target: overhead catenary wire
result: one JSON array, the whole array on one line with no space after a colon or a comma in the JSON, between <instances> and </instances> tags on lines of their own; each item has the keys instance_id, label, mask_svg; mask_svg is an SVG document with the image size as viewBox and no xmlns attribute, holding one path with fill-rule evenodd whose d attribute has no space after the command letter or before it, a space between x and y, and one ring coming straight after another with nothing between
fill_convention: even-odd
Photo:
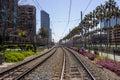
<instances>
[{"instance_id":1,"label":"overhead catenary wire","mask_svg":"<svg viewBox=\"0 0 120 80\"><path fill-rule=\"evenodd\" d=\"M90 5L92 1L93 0L90 0L87 6L83 12L83 16Z\"/></svg>"},{"instance_id":2,"label":"overhead catenary wire","mask_svg":"<svg viewBox=\"0 0 120 80\"><path fill-rule=\"evenodd\" d=\"M92 1L93 0L91 0L89 1L87 6L83 12L83 14L82 14L83 16L90 5ZM76 25L79 21L80 23L81 18L79 18L75 24Z\"/></svg>"},{"instance_id":3,"label":"overhead catenary wire","mask_svg":"<svg viewBox=\"0 0 120 80\"><path fill-rule=\"evenodd\" d=\"M55 33L55 31L52 21L50 23L53 30L52 34L53 34L56 39L57 37L58 39L59 35ZM54 38L53 37L53 39L54 39Z\"/></svg>"},{"instance_id":4,"label":"overhead catenary wire","mask_svg":"<svg viewBox=\"0 0 120 80\"><path fill-rule=\"evenodd\" d=\"M70 20L71 8L72 4L72 0L70 0L69 8L68 17L68 21L63 31L62 35L63 35L68 27ZM62 39L62 36L61 37Z\"/></svg>"},{"instance_id":5,"label":"overhead catenary wire","mask_svg":"<svg viewBox=\"0 0 120 80\"><path fill-rule=\"evenodd\" d=\"M41 9L42 9L41 5L40 5L38 0L36 0L37 3Z\"/></svg>"},{"instance_id":6,"label":"overhead catenary wire","mask_svg":"<svg viewBox=\"0 0 120 80\"><path fill-rule=\"evenodd\" d=\"M83 16L90 5L92 1L93 0L90 0L88 3L88 4L84 11L83 12ZM79 21L80 23L81 18L74 20L76 21L75 26ZM62 35L63 35L66 30L66 27L65 29ZM71 8L71 7L70 6L70 8Z\"/></svg>"},{"instance_id":7,"label":"overhead catenary wire","mask_svg":"<svg viewBox=\"0 0 120 80\"><path fill-rule=\"evenodd\" d=\"M18 0L19 4L23 4L28 1L26 0Z\"/></svg>"},{"instance_id":8,"label":"overhead catenary wire","mask_svg":"<svg viewBox=\"0 0 120 80\"><path fill-rule=\"evenodd\" d=\"M57 20L52 22L57 23L64 23L68 22L68 21L68 20ZM70 19L69 22L74 22L80 20L78 19L72 19L71 21Z\"/></svg>"},{"instance_id":9,"label":"overhead catenary wire","mask_svg":"<svg viewBox=\"0 0 120 80\"><path fill-rule=\"evenodd\" d=\"M87 6L83 12L83 14L82 14L83 16L90 5L92 1L93 0L90 0L87 5ZM79 18L75 25L82 19L80 18Z\"/></svg>"},{"instance_id":10,"label":"overhead catenary wire","mask_svg":"<svg viewBox=\"0 0 120 80\"><path fill-rule=\"evenodd\" d=\"M59 20L53 21L57 23L57 22L60 23L65 22L69 22L67 23L77 21L77 24L80 19L79 17L78 19L74 19L70 20L68 18L68 21L63 20ZM87 6L83 12L83 16L91 3L93 1L91 0L90 0ZM70 12L70 11L69 10L69 12Z\"/></svg>"},{"instance_id":11,"label":"overhead catenary wire","mask_svg":"<svg viewBox=\"0 0 120 80\"><path fill-rule=\"evenodd\" d=\"M53 30L54 35L55 35L55 31L52 21L50 21L51 26Z\"/></svg>"},{"instance_id":12,"label":"overhead catenary wire","mask_svg":"<svg viewBox=\"0 0 120 80\"><path fill-rule=\"evenodd\" d=\"M42 8L40 5L40 4L37 3L36 0L32 0L36 6L37 6L40 11Z\"/></svg>"},{"instance_id":13,"label":"overhead catenary wire","mask_svg":"<svg viewBox=\"0 0 120 80\"><path fill-rule=\"evenodd\" d=\"M69 12L68 19L68 24L69 24L71 12L72 0L70 0Z\"/></svg>"},{"instance_id":14,"label":"overhead catenary wire","mask_svg":"<svg viewBox=\"0 0 120 80\"><path fill-rule=\"evenodd\" d=\"M68 22L72 22L76 21L75 26L80 20L80 18L76 19L71 19L73 20L68 19L68 21L63 20L65 21L61 20L56 21L58 20L54 21L54 23L58 23L57 22L59 23L66 22L70 23ZM87 5L87 6L83 12L83 16L91 3L93 1L91 0L90 0L88 4ZM69 12L70 14L70 11Z\"/></svg>"}]
</instances>

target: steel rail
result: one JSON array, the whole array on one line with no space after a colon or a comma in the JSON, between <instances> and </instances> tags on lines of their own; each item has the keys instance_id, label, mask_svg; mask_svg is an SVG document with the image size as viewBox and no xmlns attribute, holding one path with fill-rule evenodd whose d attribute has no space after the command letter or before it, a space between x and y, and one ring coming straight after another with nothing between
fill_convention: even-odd
<instances>
[{"instance_id":1,"label":"steel rail","mask_svg":"<svg viewBox=\"0 0 120 80\"><path fill-rule=\"evenodd\" d=\"M85 65L82 61L82 59L81 61L79 57L78 59L78 56L73 53L70 49L66 48L66 50L68 50L71 54L72 52L72 54L83 67L88 74L91 79L92 80L96 80L94 76L93 75Z\"/></svg>"},{"instance_id":2,"label":"steel rail","mask_svg":"<svg viewBox=\"0 0 120 80\"><path fill-rule=\"evenodd\" d=\"M55 53L57 49L54 51L54 52L44 59L40 62L36 64L32 67L23 73L21 73L23 74L18 76L13 80L22 80L20 79L24 78L24 76L25 76L35 69L36 68L41 65L46 61Z\"/></svg>"},{"instance_id":3,"label":"steel rail","mask_svg":"<svg viewBox=\"0 0 120 80\"><path fill-rule=\"evenodd\" d=\"M5 74L15 69L16 68L17 68L30 62L38 58L43 56L53 50L55 47L53 47L53 48L46 52L42 54L31 59L24 62L22 62L19 64L9 68L4 70L0 72L0 77Z\"/></svg>"},{"instance_id":4,"label":"steel rail","mask_svg":"<svg viewBox=\"0 0 120 80\"><path fill-rule=\"evenodd\" d=\"M63 58L64 56L63 60L64 58L63 63L61 74L60 79L61 80L63 80L65 67L65 63L66 59L65 58L66 54L65 56L65 52L62 46L63 54L64 54Z\"/></svg>"}]
</instances>

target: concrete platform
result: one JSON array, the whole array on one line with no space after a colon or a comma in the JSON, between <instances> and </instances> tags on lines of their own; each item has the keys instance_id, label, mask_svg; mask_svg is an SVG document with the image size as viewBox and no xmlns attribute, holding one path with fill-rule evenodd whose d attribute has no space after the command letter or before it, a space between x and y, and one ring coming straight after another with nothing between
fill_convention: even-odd
<instances>
[{"instance_id":1,"label":"concrete platform","mask_svg":"<svg viewBox=\"0 0 120 80\"><path fill-rule=\"evenodd\" d=\"M6 63L2 63L0 66L0 68L5 68L9 66L14 64L15 63L10 63L4 62Z\"/></svg>"}]
</instances>

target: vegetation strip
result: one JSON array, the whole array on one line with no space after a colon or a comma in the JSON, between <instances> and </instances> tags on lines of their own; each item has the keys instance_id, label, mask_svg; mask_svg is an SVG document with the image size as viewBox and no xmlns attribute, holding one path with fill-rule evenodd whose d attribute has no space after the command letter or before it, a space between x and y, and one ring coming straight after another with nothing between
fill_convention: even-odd
<instances>
[{"instance_id":1,"label":"vegetation strip","mask_svg":"<svg viewBox=\"0 0 120 80\"><path fill-rule=\"evenodd\" d=\"M29 62L36 59L37 58L44 56L47 52L48 53L54 49L53 47L52 49L51 49L48 51L42 54L31 59L24 62L21 62L21 63L17 65L7 69L1 72L0 71L0 75L2 75L8 73L10 71L11 71L16 68Z\"/></svg>"}]
</instances>

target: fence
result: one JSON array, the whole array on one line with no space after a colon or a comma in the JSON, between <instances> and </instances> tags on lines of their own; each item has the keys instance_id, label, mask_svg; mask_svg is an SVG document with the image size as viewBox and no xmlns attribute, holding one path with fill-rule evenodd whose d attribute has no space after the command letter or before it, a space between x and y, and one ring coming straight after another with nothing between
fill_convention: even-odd
<instances>
[{"instance_id":1,"label":"fence","mask_svg":"<svg viewBox=\"0 0 120 80\"><path fill-rule=\"evenodd\" d=\"M4 54L0 54L0 66L4 61Z\"/></svg>"}]
</instances>

